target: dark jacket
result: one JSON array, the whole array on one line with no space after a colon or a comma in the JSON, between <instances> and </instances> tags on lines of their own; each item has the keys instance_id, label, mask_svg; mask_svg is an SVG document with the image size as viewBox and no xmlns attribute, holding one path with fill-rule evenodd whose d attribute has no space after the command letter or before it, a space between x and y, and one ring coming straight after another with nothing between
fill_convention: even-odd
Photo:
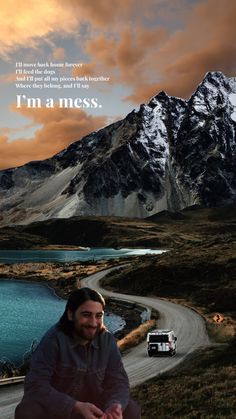
<instances>
[{"instance_id":1,"label":"dark jacket","mask_svg":"<svg viewBox=\"0 0 236 419\"><path fill-rule=\"evenodd\" d=\"M87 401L95 404L104 410L110 405L115 402L121 403L123 410L127 406L129 399L129 387L128 378L123 366L119 350L118 350L114 336L109 332L105 330L90 343L92 344L83 346L73 337L66 335L56 324L45 334L32 357L30 370L25 379L24 400L33 400L38 402L47 409L49 414L53 416L62 417L65 419L69 418L76 399L82 401Z\"/></svg>"}]
</instances>

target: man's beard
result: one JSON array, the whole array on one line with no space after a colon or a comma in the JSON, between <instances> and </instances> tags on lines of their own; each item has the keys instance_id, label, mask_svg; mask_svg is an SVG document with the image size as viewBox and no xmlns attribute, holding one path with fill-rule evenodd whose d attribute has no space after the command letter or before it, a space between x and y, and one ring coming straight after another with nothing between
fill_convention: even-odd
<instances>
[{"instance_id":1,"label":"man's beard","mask_svg":"<svg viewBox=\"0 0 236 419\"><path fill-rule=\"evenodd\" d=\"M79 328L75 328L75 332L77 336L84 340L88 341L92 341L99 333L101 329L101 326L96 327L84 326L80 326Z\"/></svg>"}]
</instances>

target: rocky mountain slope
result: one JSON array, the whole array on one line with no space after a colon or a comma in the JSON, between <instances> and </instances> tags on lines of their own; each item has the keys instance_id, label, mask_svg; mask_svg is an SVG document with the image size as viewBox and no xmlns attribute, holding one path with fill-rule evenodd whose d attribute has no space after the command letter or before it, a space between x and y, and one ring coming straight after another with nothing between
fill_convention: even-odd
<instances>
[{"instance_id":1,"label":"rocky mountain slope","mask_svg":"<svg viewBox=\"0 0 236 419\"><path fill-rule=\"evenodd\" d=\"M224 205L236 202L236 141L235 137L236 125L233 114L234 110L232 98L236 92L236 78L228 78L219 72L209 72L188 101L169 96L164 92L160 92L146 105L142 104L138 111L133 111L123 119L88 135L51 158L41 161L31 162L21 167L0 171L0 225L21 224L54 218L68 218L73 216L84 215L139 217L146 217L164 210L175 211L193 205L199 204L207 207Z\"/></svg>"}]
</instances>

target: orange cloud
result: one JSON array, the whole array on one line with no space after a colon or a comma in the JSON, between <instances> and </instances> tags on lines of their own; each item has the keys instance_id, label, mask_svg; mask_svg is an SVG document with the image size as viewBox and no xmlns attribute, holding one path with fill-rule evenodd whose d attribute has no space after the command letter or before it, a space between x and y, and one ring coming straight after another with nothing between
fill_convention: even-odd
<instances>
[{"instance_id":1,"label":"orange cloud","mask_svg":"<svg viewBox=\"0 0 236 419\"><path fill-rule=\"evenodd\" d=\"M85 48L85 52L92 58L92 62L80 68L74 70L74 74L77 75L87 74L87 69L91 70L92 68L94 74L101 72L111 77L113 83L127 84L130 86L136 86L140 81L145 80L149 72L146 66L146 58L152 54L153 49L156 50L161 47L161 43L167 35L165 30L161 28L148 29L138 28L134 30L125 28L124 30L119 32L119 38L108 38L104 35L100 35L99 37L87 41Z\"/></svg>"},{"instance_id":2,"label":"orange cloud","mask_svg":"<svg viewBox=\"0 0 236 419\"><path fill-rule=\"evenodd\" d=\"M78 140L87 134L105 125L106 121L106 117L94 117L81 110L63 108L61 109L55 107L51 109L41 108L35 109L23 107L19 109L12 107L12 111L17 111L23 116L32 120L32 124L38 124L43 125L35 133L33 138L28 139L20 138L10 142L6 131L1 131L0 138L0 168L16 167L32 160L40 160L50 157L63 149L74 141Z\"/></svg>"},{"instance_id":3,"label":"orange cloud","mask_svg":"<svg viewBox=\"0 0 236 419\"><path fill-rule=\"evenodd\" d=\"M1 3L0 13L1 23L1 29L0 48L2 57L6 58L9 52L16 50L19 46L35 48L46 36L55 32L69 33L74 30L78 22L76 17L73 13L72 8L66 8L56 0L43 0L39 2L36 0L24 0L24 5L20 2L15 2L15 0L9 0Z\"/></svg>"},{"instance_id":4,"label":"orange cloud","mask_svg":"<svg viewBox=\"0 0 236 419\"><path fill-rule=\"evenodd\" d=\"M140 1L137 8L137 0L114 0L110 1L104 0L80 0L78 3L78 0L60 0L61 4L65 5L65 2L69 7L73 8L74 12L78 16L82 15L84 20L88 20L93 25L102 29L114 28L114 24L118 24L119 26L125 23L127 24L127 20L136 18L138 16L142 16L142 11L144 10L152 4L154 4L156 0L150 0Z\"/></svg>"},{"instance_id":5,"label":"orange cloud","mask_svg":"<svg viewBox=\"0 0 236 419\"><path fill-rule=\"evenodd\" d=\"M123 30L129 26L134 28L136 30L142 23L143 18L146 18L146 23L149 21L156 22L157 18L163 19L167 21L181 21L186 14L186 11L189 7L189 0L178 0L177 2L172 0L114 0L110 1L106 0L60 0L61 4L67 3L69 7L73 7L74 11L77 15L82 13L84 19L89 21L93 25L105 31L113 29L117 32L121 28Z\"/></svg>"},{"instance_id":6,"label":"orange cloud","mask_svg":"<svg viewBox=\"0 0 236 419\"><path fill-rule=\"evenodd\" d=\"M174 34L163 40L162 46L157 50L149 48L149 52L146 54L142 70L139 68L139 76L138 83L133 83L133 93L125 99L138 103L149 100L150 97L162 90L166 90L168 94L187 98L191 95L207 71L221 71L229 76L235 75L236 61L236 48L234 40L236 39L236 26L234 22L234 17L236 14L236 3L232 0L224 2L212 0L208 0L203 3L194 6L188 17L184 30L175 32ZM150 76L145 78L149 70ZM155 74L158 82L155 81ZM125 82L125 76L122 81Z\"/></svg>"},{"instance_id":7,"label":"orange cloud","mask_svg":"<svg viewBox=\"0 0 236 419\"><path fill-rule=\"evenodd\" d=\"M236 14L236 4L234 0L228 0L224 2L217 0L207 0L185 10L180 13L181 7L178 7L171 2L165 2L165 9L162 1L157 1L156 17L159 13L163 17L172 19L175 11L179 18L185 19L182 30L176 30L173 34L169 34L161 27L152 29L139 26L132 30L132 24L128 29L123 26L116 30L116 37L108 38L104 35L87 41L85 48L87 53L91 58L90 66L95 69L98 63L105 73L114 72L112 79L114 83L118 83L132 87L133 92L125 99L137 103L146 101L161 90L166 90L169 94L187 98L190 96L207 71L221 71L230 76L235 75L236 59L236 48L235 44L236 34L235 18ZM180 6L187 5L186 1L182 0ZM154 9L151 1L149 12Z\"/></svg>"},{"instance_id":8,"label":"orange cloud","mask_svg":"<svg viewBox=\"0 0 236 419\"><path fill-rule=\"evenodd\" d=\"M137 10L136 0L114 0L110 2L106 0L41 0L39 5L38 0L24 0L24 5L20 2L15 2L15 0L10 0L2 2L0 10L1 29L0 48L2 58L7 59L9 52L15 51L20 47L25 47L36 48L43 42L47 42L50 35L62 35L69 34L78 37L80 23L88 20L94 27L99 27L102 31L112 27L115 21L119 25L125 20L133 18L139 9L139 15L144 8L144 4L140 3L140 7ZM145 8L155 0L145 0Z\"/></svg>"}]
</instances>

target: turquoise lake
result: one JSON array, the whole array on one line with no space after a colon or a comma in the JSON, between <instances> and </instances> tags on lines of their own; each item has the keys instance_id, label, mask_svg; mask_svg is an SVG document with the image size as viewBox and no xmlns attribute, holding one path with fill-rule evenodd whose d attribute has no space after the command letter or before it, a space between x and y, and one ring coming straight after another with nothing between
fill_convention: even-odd
<instances>
[{"instance_id":1,"label":"turquoise lake","mask_svg":"<svg viewBox=\"0 0 236 419\"><path fill-rule=\"evenodd\" d=\"M40 262L58 262L89 261L95 261L103 259L109 259L123 257L127 257L139 255L149 255L160 254L164 252L164 250L140 249L126 249L98 248L90 248L90 249L81 251L57 250L0 250L0 263L6 263L8 264L13 263Z\"/></svg>"},{"instance_id":2,"label":"turquoise lake","mask_svg":"<svg viewBox=\"0 0 236 419\"><path fill-rule=\"evenodd\" d=\"M56 296L53 290L41 283L33 283L16 280L8 280L0 279L0 359L6 358L14 362L16 365L21 363L24 353L29 350L33 340L37 339L39 341L42 336L51 326L57 322L64 311L66 301ZM113 314L105 317L104 322L110 331L118 330L123 324L122 318Z\"/></svg>"}]
</instances>

